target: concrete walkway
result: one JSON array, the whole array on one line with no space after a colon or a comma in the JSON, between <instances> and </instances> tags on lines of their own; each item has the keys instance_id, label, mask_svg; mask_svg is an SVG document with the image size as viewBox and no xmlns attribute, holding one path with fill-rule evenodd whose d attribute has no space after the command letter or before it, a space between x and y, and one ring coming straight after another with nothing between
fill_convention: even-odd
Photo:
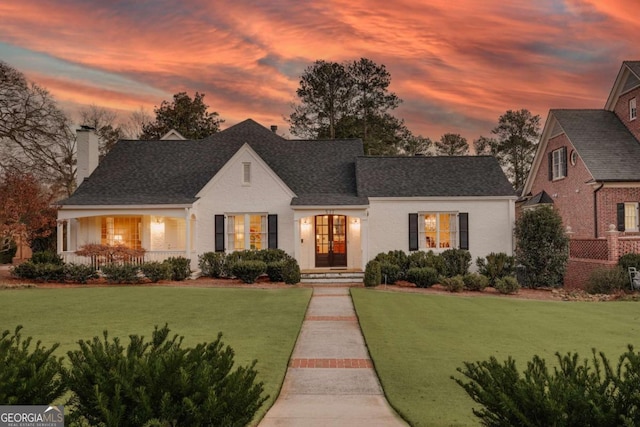
<instances>
[{"instance_id":1,"label":"concrete walkway","mask_svg":"<svg viewBox=\"0 0 640 427\"><path fill-rule=\"evenodd\" d=\"M403 426L407 425L391 408L385 398L374 370L355 314L348 287L332 287L315 285L312 297L286 375L282 389L276 402L260 423L259 427L290 426Z\"/></svg>"}]
</instances>

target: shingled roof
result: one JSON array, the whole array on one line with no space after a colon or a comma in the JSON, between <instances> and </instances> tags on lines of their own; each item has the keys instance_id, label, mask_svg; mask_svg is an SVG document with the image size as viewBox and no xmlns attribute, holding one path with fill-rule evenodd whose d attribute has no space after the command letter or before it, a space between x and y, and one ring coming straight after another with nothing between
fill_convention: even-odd
<instances>
[{"instance_id":1,"label":"shingled roof","mask_svg":"<svg viewBox=\"0 0 640 427\"><path fill-rule=\"evenodd\" d=\"M197 194L246 142L274 171L305 204L363 204L363 200L356 195L355 169L354 162L356 157L364 154L361 140L302 141L298 140L287 140L249 119L203 140L191 141L164 140L158 141L123 140L118 142L87 180L83 182L72 196L60 202L61 205L141 205L190 204L197 200Z\"/></svg>"},{"instance_id":2,"label":"shingled roof","mask_svg":"<svg viewBox=\"0 0 640 427\"><path fill-rule=\"evenodd\" d=\"M574 110L552 109L551 113L575 148L595 181L640 181L640 144L614 113L606 110ZM640 69L640 61L637 65Z\"/></svg>"},{"instance_id":3,"label":"shingled roof","mask_svg":"<svg viewBox=\"0 0 640 427\"><path fill-rule=\"evenodd\" d=\"M431 157L417 156L415 157L358 157L356 164L356 171L358 186L358 195L368 197L444 197L467 196L515 196L515 192L495 158L488 156L445 156Z\"/></svg>"}]
</instances>

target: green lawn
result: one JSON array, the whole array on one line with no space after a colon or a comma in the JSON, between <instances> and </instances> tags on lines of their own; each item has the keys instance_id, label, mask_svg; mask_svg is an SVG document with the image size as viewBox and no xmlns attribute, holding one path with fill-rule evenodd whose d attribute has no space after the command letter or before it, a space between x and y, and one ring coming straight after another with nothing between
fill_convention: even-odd
<instances>
[{"instance_id":1,"label":"green lawn","mask_svg":"<svg viewBox=\"0 0 640 427\"><path fill-rule=\"evenodd\" d=\"M104 287L100 288L0 290L0 331L8 329L13 331L18 324L24 325L23 336L31 336L48 347L57 341L61 345L56 354L66 356L67 350L76 349L78 340L100 336L106 328L111 336L119 336L126 346L129 334L138 334L150 338L154 326L168 323L172 333L185 336L184 345L189 346L215 340L219 331L223 332L223 342L235 350L236 366L249 364L253 359L257 359L258 380L265 382L265 392L271 396L258 416L262 415L277 397L311 294L311 290L297 288L277 290L170 287Z\"/></svg>"},{"instance_id":2,"label":"green lawn","mask_svg":"<svg viewBox=\"0 0 640 427\"><path fill-rule=\"evenodd\" d=\"M391 404L414 426L478 425L470 409L475 405L460 386L450 379L451 375L462 376L455 371L465 361L487 360L492 355L502 362L511 354L522 371L533 355L537 354L555 364L555 353L578 352L582 358L590 357L592 348L603 351L614 364L629 343L640 350L640 304L633 302L573 302L520 300L494 297L472 297L408 294L353 288L351 292L359 320L384 390Z\"/></svg>"}]
</instances>

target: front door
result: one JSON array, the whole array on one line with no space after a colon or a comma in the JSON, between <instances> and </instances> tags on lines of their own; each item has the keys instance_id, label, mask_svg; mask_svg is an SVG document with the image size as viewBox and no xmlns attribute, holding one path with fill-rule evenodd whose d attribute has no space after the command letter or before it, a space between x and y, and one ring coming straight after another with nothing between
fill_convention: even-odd
<instances>
[{"instance_id":1,"label":"front door","mask_svg":"<svg viewBox=\"0 0 640 427\"><path fill-rule=\"evenodd\" d=\"M346 241L346 228L347 224L345 215L319 215L315 217L316 255L316 267L347 267Z\"/></svg>"}]
</instances>

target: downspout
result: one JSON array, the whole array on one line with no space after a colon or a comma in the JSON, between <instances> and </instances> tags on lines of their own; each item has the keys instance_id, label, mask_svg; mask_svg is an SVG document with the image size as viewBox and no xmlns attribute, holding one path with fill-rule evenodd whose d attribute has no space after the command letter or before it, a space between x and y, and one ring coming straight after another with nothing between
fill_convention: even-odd
<instances>
[{"instance_id":1,"label":"downspout","mask_svg":"<svg viewBox=\"0 0 640 427\"><path fill-rule=\"evenodd\" d=\"M596 240L598 237L598 218L597 199L597 195L598 191L602 189L605 183L601 183L599 187L593 192L594 200L594 229L595 233L594 233Z\"/></svg>"}]
</instances>

